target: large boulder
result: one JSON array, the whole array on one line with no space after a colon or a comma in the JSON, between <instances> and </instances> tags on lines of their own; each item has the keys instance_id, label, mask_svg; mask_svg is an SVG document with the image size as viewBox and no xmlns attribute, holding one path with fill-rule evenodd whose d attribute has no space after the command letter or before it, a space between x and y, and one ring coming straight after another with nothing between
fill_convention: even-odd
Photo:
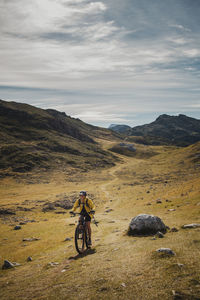
<instances>
[{"instance_id":1,"label":"large boulder","mask_svg":"<svg viewBox=\"0 0 200 300\"><path fill-rule=\"evenodd\" d=\"M140 214L132 219L130 225L129 223L128 235L139 236L137 235L144 236L153 235L157 233L158 232L166 233L167 229L165 225L162 220L158 217L153 215L144 214Z\"/></svg>"}]
</instances>

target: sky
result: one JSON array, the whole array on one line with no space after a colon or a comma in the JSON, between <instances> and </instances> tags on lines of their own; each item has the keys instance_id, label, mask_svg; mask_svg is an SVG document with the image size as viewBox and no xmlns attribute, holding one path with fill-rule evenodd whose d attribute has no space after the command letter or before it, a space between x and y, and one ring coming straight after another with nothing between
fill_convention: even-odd
<instances>
[{"instance_id":1,"label":"sky","mask_svg":"<svg viewBox=\"0 0 200 300\"><path fill-rule=\"evenodd\" d=\"M172 115L184 114L200 119L200 0L99 0L95 1L79 0L0 0L0 99L10 101L26 103L45 109L50 108L65 112L72 117L79 118L88 123L100 126L107 127L111 124L126 124L132 126L140 125L151 122L161 114L166 113Z\"/></svg>"}]
</instances>

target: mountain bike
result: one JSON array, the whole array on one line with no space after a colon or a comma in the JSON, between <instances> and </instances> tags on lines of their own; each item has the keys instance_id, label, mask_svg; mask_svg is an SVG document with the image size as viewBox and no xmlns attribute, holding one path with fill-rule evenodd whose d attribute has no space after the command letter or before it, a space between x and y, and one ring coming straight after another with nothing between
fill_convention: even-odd
<instances>
[{"instance_id":1,"label":"mountain bike","mask_svg":"<svg viewBox=\"0 0 200 300\"><path fill-rule=\"evenodd\" d=\"M75 233L75 246L78 253L81 254L87 249L91 248L90 247L88 244L89 238L89 236L86 224L85 217L85 216L80 213L74 213L71 215L80 215L80 216L77 227L76 226ZM98 226L98 222L95 219L93 215L95 225Z\"/></svg>"}]
</instances>

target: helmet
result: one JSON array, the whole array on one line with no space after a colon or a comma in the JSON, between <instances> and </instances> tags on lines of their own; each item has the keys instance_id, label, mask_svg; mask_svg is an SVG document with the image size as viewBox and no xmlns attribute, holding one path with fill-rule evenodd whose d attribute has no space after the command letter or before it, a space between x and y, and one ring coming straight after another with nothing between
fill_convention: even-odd
<instances>
[{"instance_id":1,"label":"helmet","mask_svg":"<svg viewBox=\"0 0 200 300\"><path fill-rule=\"evenodd\" d=\"M79 195L82 196L86 196L87 195L86 191L80 191Z\"/></svg>"}]
</instances>

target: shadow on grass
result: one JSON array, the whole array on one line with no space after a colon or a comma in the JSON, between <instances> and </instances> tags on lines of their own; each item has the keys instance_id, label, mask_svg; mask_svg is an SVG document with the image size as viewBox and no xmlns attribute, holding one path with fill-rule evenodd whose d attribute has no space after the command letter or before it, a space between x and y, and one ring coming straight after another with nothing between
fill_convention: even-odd
<instances>
[{"instance_id":1,"label":"shadow on grass","mask_svg":"<svg viewBox=\"0 0 200 300\"><path fill-rule=\"evenodd\" d=\"M86 256L91 255L96 253L96 249L89 249L85 250L82 254L77 254L76 256L72 256L67 259L71 260L75 260L80 259Z\"/></svg>"}]
</instances>

